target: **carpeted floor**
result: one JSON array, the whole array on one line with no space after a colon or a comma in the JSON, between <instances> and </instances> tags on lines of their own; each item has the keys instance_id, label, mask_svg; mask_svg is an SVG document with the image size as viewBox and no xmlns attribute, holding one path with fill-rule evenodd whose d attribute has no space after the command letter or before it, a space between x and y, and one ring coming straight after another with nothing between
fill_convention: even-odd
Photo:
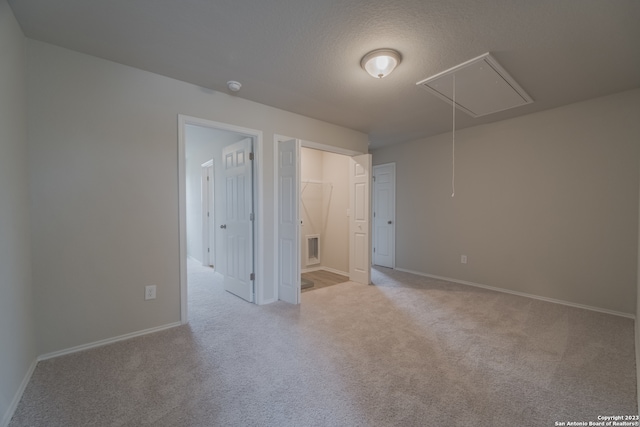
<instances>
[{"instance_id":1,"label":"carpeted floor","mask_svg":"<svg viewBox=\"0 0 640 427\"><path fill-rule=\"evenodd\" d=\"M554 426L556 421L596 421L598 415L637 414L633 320L410 275L386 269L373 270L373 287L349 282L302 294L302 305L295 306L280 302L264 306L251 305L222 290L220 278L211 270L189 263L190 324L149 335L39 363L9 426L270 426Z\"/></svg>"}]
</instances>

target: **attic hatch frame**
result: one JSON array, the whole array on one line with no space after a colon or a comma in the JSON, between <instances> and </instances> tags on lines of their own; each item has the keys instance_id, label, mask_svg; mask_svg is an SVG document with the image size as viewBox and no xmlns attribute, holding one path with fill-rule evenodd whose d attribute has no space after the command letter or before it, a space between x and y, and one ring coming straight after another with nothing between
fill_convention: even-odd
<instances>
[{"instance_id":1,"label":"attic hatch frame","mask_svg":"<svg viewBox=\"0 0 640 427\"><path fill-rule=\"evenodd\" d=\"M441 99L475 118L517 107L533 103L533 100L526 92L495 59L489 52L486 53L416 83L416 85L420 86ZM507 95L511 96L511 102L505 101L507 104L479 113L463 105L465 101L460 99L462 94L464 100L464 93L461 93L461 81L463 77L458 74L458 98L455 102L451 96L447 96L447 92L452 86L447 83L442 85L442 90L438 90L439 83L444 81L448 77L464 71L468 72L471 67L478 65L482 71L482 63L488 66L494 73L487 72L483 77L486 79L492 79L495 85L501 84L500 89ZM486 84L489 82L485 81L479 84Z\"/></svg>"}]
</instances>

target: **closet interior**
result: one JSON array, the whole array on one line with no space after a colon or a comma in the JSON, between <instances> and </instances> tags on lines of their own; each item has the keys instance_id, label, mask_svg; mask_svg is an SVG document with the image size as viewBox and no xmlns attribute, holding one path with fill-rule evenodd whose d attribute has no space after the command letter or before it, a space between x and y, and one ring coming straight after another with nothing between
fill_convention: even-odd
<instances>
[{"instance_id":1,"label":"closet interior","mask_svg":"<svg viewBox=\"0 0 640 427\"><path fill-rule=\"evenodd\" d=\"M349 190L348 186L350 158L343 155L302 147L301 152L300 214L301 224L300 240L301 256L301 286L303 290L308 290L348 281L349 261Z\"/></svg>"}]
</instances>

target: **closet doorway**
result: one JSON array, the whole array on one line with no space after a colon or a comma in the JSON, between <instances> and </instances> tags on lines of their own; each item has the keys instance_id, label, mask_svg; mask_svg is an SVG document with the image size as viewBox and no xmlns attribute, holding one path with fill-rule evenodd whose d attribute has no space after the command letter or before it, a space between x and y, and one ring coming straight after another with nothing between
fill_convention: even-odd
<instances>
[{"instance_id":1,"label":"closet doorway","mask_svg":"<svg viewBox=\"0 0 640 427\"><path fill-rule=\"evenodd\" d=\"M276 198L277 269L275 278L278 285L278 299L293 303L299 303L301 290L301 272L317 270L348 276L349 280L366 284L370 284L371 252L370 214L371 154L362 155L335 147L276 136L275 140Z\"/></svg>"},{"instance_id":2,"label":"closet doorway","mask_svg":"<svg viewBox=\"0 0 640 427\"><path fill-rule=\"evenodd\" d=\"M351 158L345 155L304 147L300 149L300 227L301 289L304 291L326 286L341 281L345 282L349 280L349 173Z\"/></svg>"}]
</instances>

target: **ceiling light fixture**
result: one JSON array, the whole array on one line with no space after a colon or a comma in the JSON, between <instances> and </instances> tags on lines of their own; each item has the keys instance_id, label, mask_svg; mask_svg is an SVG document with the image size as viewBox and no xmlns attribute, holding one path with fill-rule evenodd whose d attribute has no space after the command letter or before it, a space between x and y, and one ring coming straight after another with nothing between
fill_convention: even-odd
<instances>
[{"instance_id":1,"label":"ceiling light fixture","mask_svg":"<svg viewBox=\"0 0 640 427\"><path fill-rule=\"evenodd\" d=\"M369 73L373 78L382 78L390 74L401 61L401 57L400 53L392 49L377 49L366 54L361 61L361 67Z\"/></svg>"}]
</instances>

